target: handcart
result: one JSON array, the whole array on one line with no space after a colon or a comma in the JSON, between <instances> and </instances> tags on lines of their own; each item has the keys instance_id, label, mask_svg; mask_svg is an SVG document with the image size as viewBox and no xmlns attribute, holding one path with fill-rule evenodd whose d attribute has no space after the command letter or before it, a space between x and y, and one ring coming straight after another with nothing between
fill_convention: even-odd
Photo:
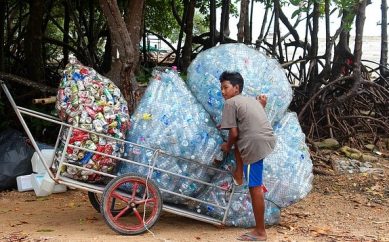
<instances>
[{"instance_id":1,"label":"handcart","mask_svg":"<svg viewBox=\"0 0 389 242\"><path fill-rule=\"evenodd\" d=\"M110 228L121 235L137 235L150 229L158 220L162 210L175 214L220 226L225 224L235 189L232 181L230 186L218 186L203 180L194 178L184 174L178 174L158 167L158 157L163 156L185 162L197 163L201 167L220 173L225 173L225 176L232 176L229 172L191 160L171 155L162 150L144 146L121 139L73 126L60 120L56 117L22 107L16 105L4 81L0 80L0 84L15 112L49 176L57 183L87 191L89 199L93 207L102 214L105 221ZM140 163L132 160L89 149L68 143L75 130L79 130L134 147L149 150L152 154L149 164ZM91 169L66 162L64 158L68 148L77 149L107 157L141 167L145 167L149 170L147 175L132 173L117 175ZM206 187L211 187L225 192L227 202L225 206L187 195L183 192L171 191L165 188L159 187L152 177L155 172L163 172L169 176L195 183L201 184ZM60 126L59 133L54 148L57 153L61 146L60 157L56 162L57 166L55 170L50 164L54 163L55 155L51 162L47 162L30 131L22 115L26 115L53 123ZM195 212L177 204L165 203L162 199L163 193L182 199L186 199L196 203L202 203L225 211L221 220ZM70 178L61 174L62 167L71 167L103 176L111 180L106 184L94 184ZM66 142L60 146L61 137L66 134Z\"/></svg>"}]
</instances>

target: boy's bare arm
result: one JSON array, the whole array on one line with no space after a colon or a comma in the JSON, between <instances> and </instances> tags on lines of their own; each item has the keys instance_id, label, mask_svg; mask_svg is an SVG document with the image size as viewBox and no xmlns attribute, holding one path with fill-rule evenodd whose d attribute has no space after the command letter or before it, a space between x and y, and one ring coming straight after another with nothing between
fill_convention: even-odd
<instances>
[{"instance_id":1,"label":"boy's bare arm","mask_svg":"<svg viewBox=\"0 0 389 242\"><path fill-rule=\"evenodd\" d=\"M229 131L228 141L222 144L221 149L225 152L229 152L232 146L233 145L235 144L238 138L239 132L237 127L233 127L235 128L231 128Z\"/></svg>"},{"instance_id":2,"label":"boy's bare arm","mask_svg":"<svg viewBox=\"0 0 389 242\"><path fill-rule=\"evenodd\" d=\"M256 97L256 100L260 102L264 109L266 107L267 101L267 96L263 94L260 95Z\"/></svg>"}]
</instances>

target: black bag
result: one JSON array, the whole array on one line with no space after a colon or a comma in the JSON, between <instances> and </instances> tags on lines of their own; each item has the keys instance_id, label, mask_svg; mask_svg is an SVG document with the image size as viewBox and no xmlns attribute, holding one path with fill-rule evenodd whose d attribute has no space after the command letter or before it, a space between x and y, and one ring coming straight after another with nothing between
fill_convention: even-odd
<instances>
[{"instance_id":1,"label":"black bag","mask_svg":"<svg viewBox=\"0 0 389 242\"><path fill-rule=\"evenodd\" d=\"M16 176L31 174L32 170L31 160L34 150L27 142L27 138L23 136L21 132L12 129L8 129L0 133L0 191L16 188Z\"/></svg>"}]
</instances>

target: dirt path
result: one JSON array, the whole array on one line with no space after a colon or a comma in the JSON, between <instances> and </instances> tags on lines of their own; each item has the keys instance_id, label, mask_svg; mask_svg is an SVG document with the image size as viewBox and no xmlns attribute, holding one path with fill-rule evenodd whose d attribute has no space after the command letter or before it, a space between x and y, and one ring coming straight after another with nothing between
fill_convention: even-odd
<instances>
[{"instance_id":1,"label":"dirt path","mask_svg":"<svg viewBox=\"0 0 389 242\"><path fill-rule=\"evenodd\" d=\"M204 223L174 215L163 213L160 219L151 232L139 236L131 237L121 236L114 233L104 222L102 216L95 211L90 204L86 193L78 190L72 190L62 194L54 194L48 197L38 198L31 192L20 193L16 191L0 193L0 241L141 241L235 241L235 238L248 229L234 228L220 228ZM281 211L281 224L268 228L268 241L389 241L389 161L383 160L378 165L385 168L385 173L380 175L363 173L331 176L315 176L313 191L303 200Z\"/></svg>"}]
</instances>

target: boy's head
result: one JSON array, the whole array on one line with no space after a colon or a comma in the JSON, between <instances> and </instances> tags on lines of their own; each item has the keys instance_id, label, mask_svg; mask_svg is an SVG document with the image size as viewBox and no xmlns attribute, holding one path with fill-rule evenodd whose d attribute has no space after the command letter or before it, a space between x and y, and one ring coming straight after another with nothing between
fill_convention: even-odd
<instances>
[{"instance_id":1,"label":"boy's head","mask_svg":"<svg viewBox=\"0 0 389 242\"><path fill-rule=\"evenodd\" d=\"M219 79L221 84L221 89L224 99L229 99L241 93L243 89L244 81L244 80L240 73L236 72L231 72L225 71L220 75Z\"/></svg>"}]
</instances>

